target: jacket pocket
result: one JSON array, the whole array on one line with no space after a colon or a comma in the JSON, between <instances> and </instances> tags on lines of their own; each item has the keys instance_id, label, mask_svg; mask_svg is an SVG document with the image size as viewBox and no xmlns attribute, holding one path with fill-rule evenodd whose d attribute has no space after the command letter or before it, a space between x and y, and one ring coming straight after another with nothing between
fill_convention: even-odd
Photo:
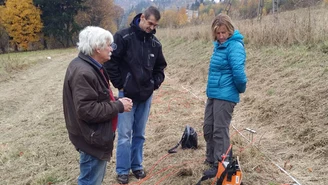
<instances>
[{"instance_id":1,"label":"jacket pocket","mask_svg":"<svg viewBox=\"0 0 328 185\"><path fill-rule=\"evenodd\" d=\"M148 83L143 86L141 92L140 90L139 100L141 101L145 101L151 96L153 92L155 87L154 86L154 80L152 79L150 79Z\"/></svg>"},{"instance_id":2,"label":"jacket pocket","mask_svg":"<svg viewBox=\"0 0 328 185\"><path fill-rule=\"evenodd\" d=\"M100 123L96 125L91 126L86 124L81 125L81 128L82 134L86 142L91 145L95 147L102 148L108 150L108 149L112 150L113 146L113 133L111 125L109 121L108 122Z\"/></svg>"},{"instance_id":3,"label":"jacket pocket","mask_svg":"<svg viewBox=\"0 0 328 185\"><path fill-rule=\"evenodd\" d=\"M145 67L152 70L155 64L155 60L156 58L154 53L149 50L148 53L147 61Z\"/></svg>"},{"instance_id":4,"label":"jacket pocket","mask_svg":"<svg viewBox=\"0 0 328 185\"><path fill-rule=\"evenodd\" d=\"M98 95L97 102L101 102L105 101L110 100L109 93L107 89L102 90L104 91L98 91Z\"/></svg>"},{"instance_id":5,"label":"jacket pocket","mask_svg":"<svg viewBox=\"0 0 328 185\"><path fill-rule=\"evenodd\" d=\"M90 136L91 142L91 144L97 147L101 147L107 149L112 149L113 145L113 132L111 127L111 123L110 125L108 121L108 123L102 123L98 125L98 129L92 132Z\"/></svg>"}]
</instances>

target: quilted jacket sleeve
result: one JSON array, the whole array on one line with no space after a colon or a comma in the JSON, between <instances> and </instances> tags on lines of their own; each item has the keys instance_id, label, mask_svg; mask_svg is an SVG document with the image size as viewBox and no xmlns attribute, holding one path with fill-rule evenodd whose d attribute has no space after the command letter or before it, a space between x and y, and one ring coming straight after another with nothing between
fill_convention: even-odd
<instances>
[{"instance_id":1,"label":"quilted jacket sleeve","mask_svg":"<svg viewBox=\"0 0 328 185\"><path fill-rule=\"evenodd\" d=\"M239 42L234 42L229 49L228 56L228 60L231 66L232 70L233 80L236 87L239 93L244 93L246 89L247 78L246 75L245 71L246 53L243 44Z\"/></svg>"}]
</instances>

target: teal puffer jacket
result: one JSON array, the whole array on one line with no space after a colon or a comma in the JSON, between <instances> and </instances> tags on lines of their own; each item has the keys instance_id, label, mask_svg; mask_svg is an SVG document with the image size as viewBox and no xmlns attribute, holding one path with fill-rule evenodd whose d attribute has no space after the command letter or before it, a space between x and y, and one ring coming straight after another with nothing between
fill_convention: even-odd
<instances>
[{"instance_id":1,"label":"teal puffer jacket","mask_svg":"<svg viewBox=\"0 0 328 185\"><path fill-rule=\"evenodd\" d=\"M245 92L246 88L247 78L245 72L245 67L246 55L243 41L243 37L238 30L235 30L233 35L229 38L222 44L216 41L214 43L214 50L211 58L209 67L207 88L206 92L208 98L212 98L217 99L224 100L237 103L240 101L239 94Z\"/></svg>"}]
</instances>

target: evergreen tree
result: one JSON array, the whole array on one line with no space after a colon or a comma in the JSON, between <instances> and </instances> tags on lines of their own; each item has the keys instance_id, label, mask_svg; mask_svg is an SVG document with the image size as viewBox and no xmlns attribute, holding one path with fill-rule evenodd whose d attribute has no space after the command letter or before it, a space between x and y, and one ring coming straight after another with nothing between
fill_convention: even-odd
<instances>
[{"instance_id":1,"label":"evergreen tree","mask_svg":"<svg viewBox=\"0 0 328 185\"><path fill-rule=\"evenodd\" d=\"M43 29L43 33L48 37L52 36L65 47L69 47L73 43L72 36L76 33L81 29L75 21L74 18L77 14L79 10L83 9L82 3L86 0L33 0L35 5L41 9L42 13L41 17L44 25ZM47 44L44 42L44 44L47 49Z\"/></svg>"}]
</instances>

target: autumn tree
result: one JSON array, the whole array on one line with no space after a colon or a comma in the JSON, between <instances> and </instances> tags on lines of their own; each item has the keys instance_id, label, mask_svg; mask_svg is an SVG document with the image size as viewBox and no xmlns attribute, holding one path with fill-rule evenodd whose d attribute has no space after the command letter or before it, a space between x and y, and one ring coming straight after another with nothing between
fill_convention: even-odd
<instances>
[{"instance_id":1,"label":"autumn tree","mask_svg":"<svg viewBox=\"0 0 328 185\"><path fill-rule=\"evenodd\" d=\"M256 0L244 0L244 3L242 3L243 5L240 9L240 13L242 17L246 19L247 18L255 18L257 16L258 10L258 1Z\"/></svg>"},{"instance_id":2,"label":"autumn tree","mask_svg":"<svg viewBox=\"0 0 328 185\"><path fill-rule=\"evenodd\" d=\"M62 44L65 47L69 47L73 42L73 36L82 28L75 22L74 18L77 14L79 10L83 9L82 3L86 0L33 0L34 4L42 10L41 18L44 26L43 28L43 32L46 37L52 37ZM47 42L44 43L45 48L47 48Z\"/></svg>"},{"instance_id":3,"label":"autumn tree","mask_svg":"<svg viewBox=\"0 0 328 185\"><path fill-rule=\"evenodd\" d=\"M114 5L114 11L116 12L116 16L114 20L116 23L118 29L119 29L123 22L124 14L124 9L117 5Z\"/></svg>"},{"instance_id":4,"label":"autumn tree","mask_svg":"<svg viewBox=\"0 0 328 185\"><path fill-rule=\"evenodd\" d=\"M202 13L204 12L205 8L204 4L202 3L201 3L198 9L199 12Z\"/></svg>"},{"instance_id":5,"label":"autumn tree","mask_svg":"<svg viewBox=\"0 0 328 185\"><path fill-rule=\"evenodd\" d=\"M126 26L129 26L135 16L137 15L135 11L132 11L129 15L127 19Z\"/></svg>"},{"instance_id":6,"label":"autumn tree","mask_svg":"<svg viewBox=\"0 0 328 185\"><path fill-rule=\"evenodd\" d=\"M210 9L209 12L209 17L212 19L214 19L215 15L215 13L213 9Z\"/></svg>"},{"instance_id":7,"label":"autumn tree","mask_svg":"<svg viewBox=\"0 0 328 185\"><path fill-rule=\"evenodd\" d=\"M178 14L176 18L177 20L176 19L177 26L184 26L186 23L187 25L188 17L186 8L182 8L176 13Z\"/></svg>"},{"instance_id":8,"label":"autumn tree","mask_svg":"<svg viewBox=\"0 0 328 185\"><path fill-rule=\"evenodd\" d=\"M198 19L199 23L210 22L214 19L215 16L215 12L213 8L212 9L212 4L206 5L205 6L202 2L199 7L199 11L197 12L199 12Z\"/></svg>"},{"instance_id":9,"label":"autumn tree","mask_svg":"<svg viewBox=\"0 0 328 185\"><path fill-rule=\"evenodd\" d=\"M159 23L161 27L174 27L175 25L175 20L177 15L176 11L170 10L165 10L162 14L162 18L161 18Z\"/></svg>"},{"instance_id":10,"label":"autumn tree","mask_svg":"<svg viewBox=\"0 0 328 185\"><path fill-rule=\"evenodd\" d=\"M84 27L90 25L99 26L112 32L112 33L116 32L121 21L124 11L122 8L114 4L113 0L88 0L82 5L85 7L84 9L79 11L78 15L75 18L77 23L82 27Z\"/></svg>"},{"instance_id":11,"label":"autumn tree","mask_svg":"<svg viewBox=\"0 0 328 185\"><path fill-rule=\"evenodd\" d=\"M109 30L113 33L114 33L118 30L120 26L122 21L123 21L124 11L120 6L114 5L112 9L114 10L111 12L111 16L104 18L104 20L102 22L103 27Z\"/></svg>"},{"instance_id":12,"label":"autumn tree","mask_svg":"<svg viewBox=\"0 0 328 185\"><path fill-rule=\"evenodd\" d=\"M188 17L186 8L181 8L178 10L166 10L163 12L162 13L162 17L159 23L161 27L180 27L186 25L188 21Z\"/></svg>"},{"instance_id":13,"label":"autumn tree","mask_svg":"<svg viewBox=\"0 0 328 185\"><path fill-rule=\"evenodd\" d=\"M18 46L26 50L31 42L39 41L39 33L41 32L42 26L40 15L41 11L33 5L32 0L7 0L5 4L5 8L3 9L1 17L1 21L9 35L12 39L11 41L15 47L15 50L18 50Z\"/></svg>"}]
</instances>

